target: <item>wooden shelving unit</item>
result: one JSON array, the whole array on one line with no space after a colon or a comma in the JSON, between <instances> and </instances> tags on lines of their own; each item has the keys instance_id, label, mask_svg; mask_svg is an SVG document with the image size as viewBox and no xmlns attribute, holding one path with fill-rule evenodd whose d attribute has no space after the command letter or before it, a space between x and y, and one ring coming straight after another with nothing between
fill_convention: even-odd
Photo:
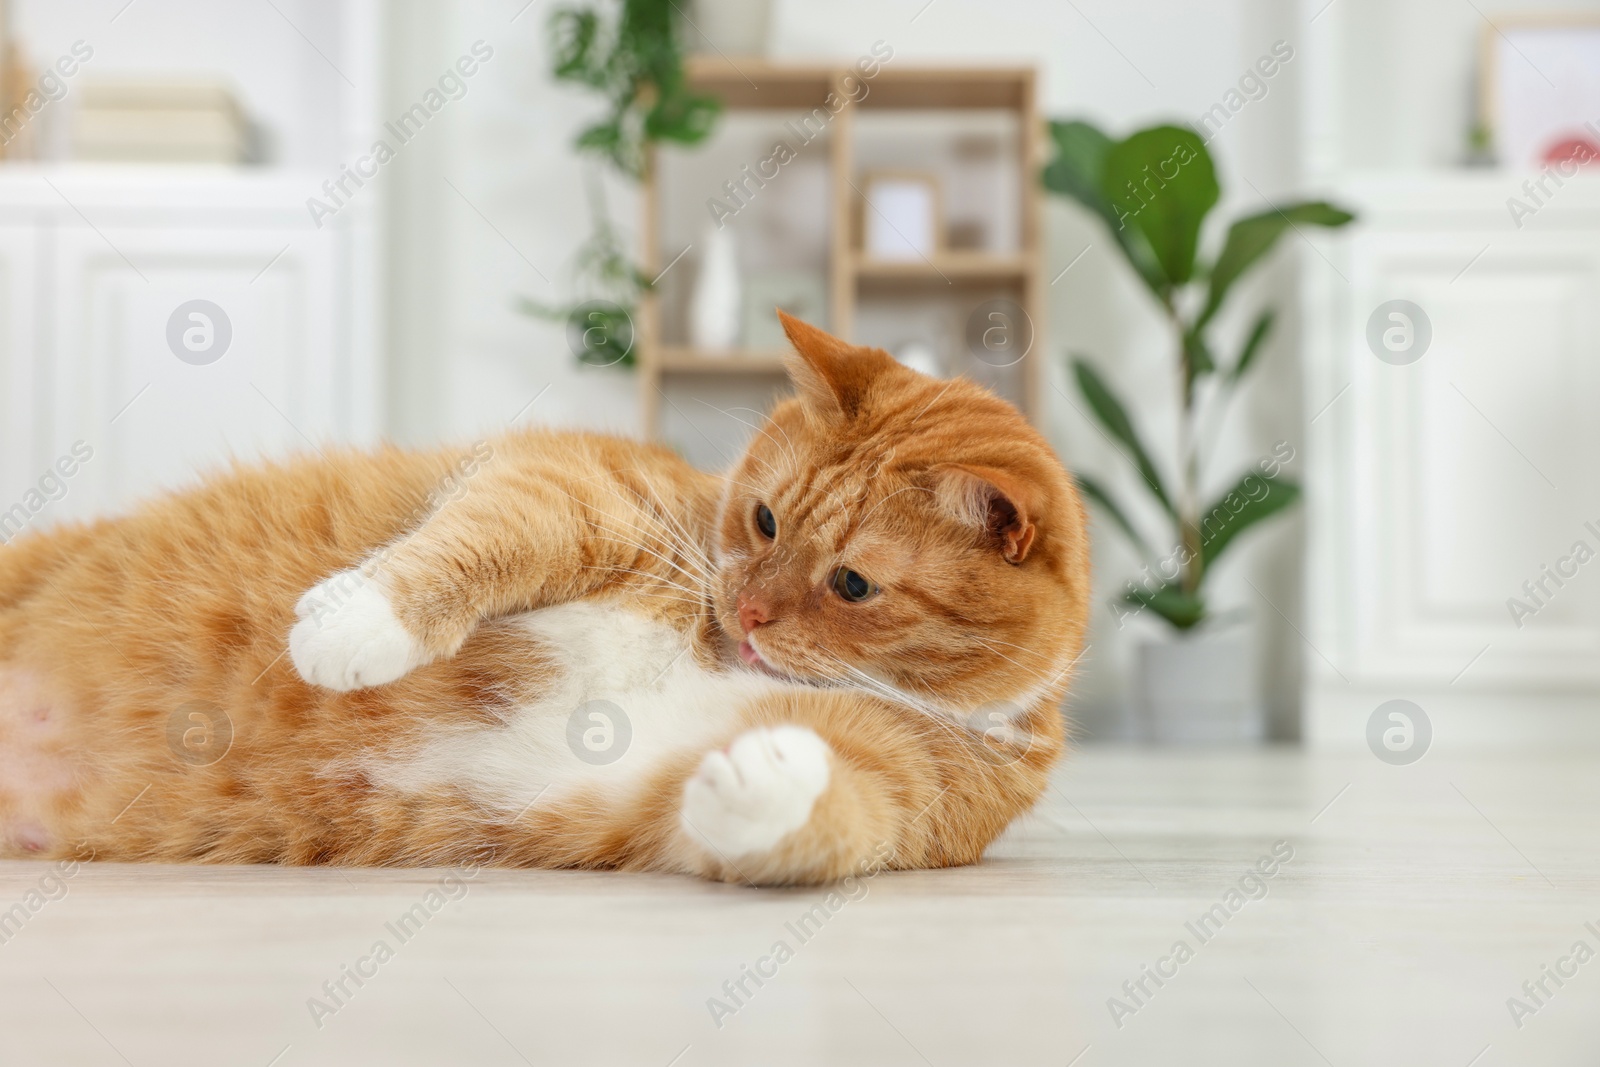
<instances>
[{"instance_id":1,"label":"wooden shelving unit","mask_svg":"<svg viewBox=\"0 0 1600 1067\"><path fill-rule=\"evenodd\" d=\"M860 281L930 280L935 281L950 279L1004 282L1025 281L1033 263L1027 256L1012 256L978 252L939 252L924 260L874 261L858 252L851 256L849 267Z\"/></svg>"},{"instance_id":2,"label":"wooden shelving unit","mask_svg":"<svg viewBox=\"0 0 1600 1067\"><path fill-rule=\"evenodd\" d=\"M663 372L698 374L737 373L783 373L780 350L743 349L706 353L685 346L662 346L658 351L657 368Z\"/></svg>"},{"instance_id":3,"label":"wooden shelving unit","mask_svg":"<svg viewBox=\"0 0 1600 1067\"><path fill-rule=\"evenodd\" d=\"M827 281L830 331L854 341L859 302L876 294L940 296L986 288L1005 292L1032 319L1033 347L1018 365L1023 406L1031 417L1037 417L1045 328L1038 176L1042 141L1033 69L1025 67L915 67L890 61L868 80L868 95L832 114L827 145L829 199L827 217L816 224L828 228ZM857 169L856 116L865 112L972 111L1011 111L1016 117L1018 224L1014 254L949 249L912 261L876 262L862 255L857 232L862 175ZM846 100L859 75L848 65L782 64L753 59L695 56L689 60L688 77L694 88L720 97L727 111L808 111L822 106L831 92ZM652 293L641 304L637 344L641 399L647 433L658 436L666 387L675 376L694 376L699 382L724 377L760 381L760 376L782 374L778 351L749 350L709 353L664 341L658 294ZM653 158L643 188L643 265L650 278L669 265L661 257L661 192L655 179L660 161Z\"/></svg>"}]
</instances>

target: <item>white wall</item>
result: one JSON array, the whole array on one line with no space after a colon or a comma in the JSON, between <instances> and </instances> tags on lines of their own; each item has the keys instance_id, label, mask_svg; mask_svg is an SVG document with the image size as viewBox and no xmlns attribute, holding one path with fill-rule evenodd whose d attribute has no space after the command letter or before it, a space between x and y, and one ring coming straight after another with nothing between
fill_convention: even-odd
<instances>
[{"instance_id":1,"label":"white wall","mask_svg":"<svg viewBox=\"0 0 1600 1067\"><path fill-rule=\"evenodd\" d=\"M408 0L395 5L391 110L398 110L477 38L496 51L461 99L392 165L390 176L393 386L390 405L394 433L411 442L490 432L549 384L530 419L632 430L638 418L633 382L624 373L577 368L557 327L512 311L517 294L558 297L565 258L586 235L581 166L568 145L594 103L548 81L542 2L510 21L524 0L472 5ZM776 56L855 58L879 38L893 45L897 59L1030 61L1040 66L1048 115L1089 115L1114 133L1159 120L1189 120L1214 103L1280 38L1299 48L1310 28L1290 5L1251 0L1199 5L1185 2L932 0L809 0L778 5L773 32ZM1092 248L1051 291L1047 358L1053 384L1074 398L1062 368L1066 351L1091 353L1135 404L1153 439L1170 419L1172 397L1149 383L1167 381L1171 350L1144 296L1095 225L1064 203L1052 202L1047 215L1050 278L1089 244ZM1243 579L1247 577L1290 619L1299 615L1299 520L1291 519L1253 536L1219 572L1214 595L1220 607L1245 606L1263 622L1266 688L1280 736L1295 729L1300 642ZM1268 96L1243 108L1213 142L1226 192L1219 218L1256 210L1294 191L1298 173L1300 64L1292 60L1270 84ZM1297 256L1289 250L1268 282L1242 296L1248 311L1267 298L1283 302L1285 314L1255 384L1236 409L1215 478L1222 484L1281 439L1302 449L1304 419L1291 339L1297 331L1290 305ZM1089 734L1106 735L1122 702L1135 630L1118 633L1101 607L1078 708ZM1117 471L1126 496L1136 496L1122 462L1054 390L1051 431L1070 464L1098 472ZM1133 560L1110 531L1100 530L1100 599L1110 596ZM630 219L631 203L619 196L614 209Z\"/></svg>"}]
</instances>

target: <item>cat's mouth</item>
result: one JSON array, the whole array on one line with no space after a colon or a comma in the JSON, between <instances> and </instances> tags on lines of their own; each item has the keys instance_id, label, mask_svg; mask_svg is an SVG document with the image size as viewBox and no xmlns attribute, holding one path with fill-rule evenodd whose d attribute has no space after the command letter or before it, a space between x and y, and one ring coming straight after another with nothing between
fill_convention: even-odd
<instances>
[{"instance_id":1,"label":"cat's mouth","mask_svg":"<svg viewBox=\"0 0 1600 1067\"><path fill-rule=\"evenodd\" d=\"M742 661L754 668L775 677L787 680L795 680L792 675L776 666L766 659L747 636L741 640L738 646L738 653Z\"/></svg>"}]
</instances>

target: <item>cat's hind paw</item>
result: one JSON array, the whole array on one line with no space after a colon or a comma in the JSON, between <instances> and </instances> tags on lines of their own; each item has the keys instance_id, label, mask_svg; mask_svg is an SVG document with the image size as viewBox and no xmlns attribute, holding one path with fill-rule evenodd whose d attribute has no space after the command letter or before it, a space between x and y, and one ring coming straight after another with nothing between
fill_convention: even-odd
<instances>
[{"instance_id":1,"label":"cat's hind paw","mask_svg":"<svg viewBox=\"0 0 1600 1067\"><path fill-rule=\"evenodd\" d=\"M296 604L297 621L289 636L290 656L300 676L309 683L340 691L383 685L404 676L430 658L417 640L402 626L381 586L354 569L339 573L313 587Z\"/></svg>"},{"instance_id":2,"label":"cat's hind paw","mask_svg":"<svg viewBox=\"0 0 1600 1067\"><path fill-rule=\"evenodd\" d=\"M727 859L771 849L786 836L804 826L830 779L829 746L813 731L798 725L755 728L740 735L725 749L708 753L685 785L681 815L685 831Z\"/></svg>"}]
</instances>

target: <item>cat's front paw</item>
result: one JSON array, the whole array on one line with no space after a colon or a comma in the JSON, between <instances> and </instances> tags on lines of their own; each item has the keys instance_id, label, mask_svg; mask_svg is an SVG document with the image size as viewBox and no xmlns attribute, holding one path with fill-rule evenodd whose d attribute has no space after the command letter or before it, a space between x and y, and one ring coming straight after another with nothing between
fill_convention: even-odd
<instances>
[{"instance_id":1,"label":"cat's front paw","mask_svg":"<svg viewBox=\"0 0 1600 1067\"><path fill-rule=\"evenodd\" d=\"M709 753L684 788L682 820L687 833L727 859L771 849L787 835L805 825L816 801L829 784L829 746L814 731L797 725L755 728L740 735L727 749Z\"/></svg>"},{"instance_id":2,"label":"cat's front paw","mask_svg":"<svg viewBox=\"0 0 1600 1067\"><path fill-rule=\"evenodd\" d=\"M313 684L341 691L381 685L400 678L430 659L423 648L403 627L382 587L356 570L346 570L314 586L295 606L298 619L289 636L290 657L302 678Z\"/></svg>"}]
</instances>

